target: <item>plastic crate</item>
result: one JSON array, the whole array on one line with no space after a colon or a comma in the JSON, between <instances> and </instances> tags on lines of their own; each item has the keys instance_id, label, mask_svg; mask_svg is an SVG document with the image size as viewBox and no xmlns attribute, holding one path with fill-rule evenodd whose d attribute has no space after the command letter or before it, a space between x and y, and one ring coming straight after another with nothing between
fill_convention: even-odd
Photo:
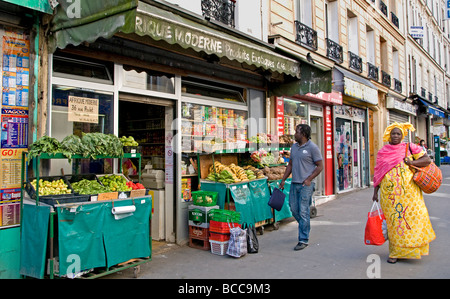
<instances>
[{"instance_id":1,"label":"plastic crate","mask_svg":"<svg viewBox=\"0 0 450 299\"><path fill-rule=\"evenodd\" d=\"M210 220L210 224L209 228L210 232L225 234L229 234L230 232L230 226L231 228L236 227L240 227L242 226L238 223L233 223L223 222L212 220Z\"/></svg>"},{"instance_id":2,"label":"plastic crate","mask_svg":"<svg viewBox=\"0 0 450 299\"><path fill-rule=\"evenodd\" d=\"M63 196L70 195L74 195L74 193L73 188L72 188L70 183L65 176L42 176L44 177L38 177L44 181L48 181L52 182L61 179L63 179L64 183L68 186L68 188L71 192L70 194L50 195L40 195L39 198L42 199L46 197L51 197L65 195ZM31 184L31 182L37 177L30 177L32 178L28 178L27 182L25 184L25 189L28 194L32 199L36 199L36 193L37 193L35 189Z\"/></svg>"},{"instance_id":3,"label":"plastic crate","mask_svg":"<svg viewBox=\"0 0 450 299\"><path fill-rule=\"evenodd\" d=\"M70 203L87 202L89 201L90 197L89 195L84 195L78 194L80 195L72 194L62 194L64 195L43 196L39 196L39 201L47 204L53 206L57 205Z\"/></svg>"},{"instance_id":4,"label":"plastic crate","mask_svg":"<svg viewBox=\"0 0 450 299\"><path fill-rule=\"evenodd\" d=\"M221 242L228 241L230 238L230 234L228 233L221 233L211 232L210 230L209 236L209 240L217 241Z\"/></svg>"},{"instance_id":5,"label":"plastic crate","mask_svg":"<svg viewBox=\"0 0 450 299\"><path fill-rule=\"evenodd\" d=\"M239 212L229 210L219 209L215 209L210 211L210 220L212 220L220 222L227 222L238 223L240 222L240 218L241 216Z\"/></svg>"},{"instance_id":6,"label":"plastic crate","mask_svg":"<svg viewBox=\"0 0 450 299\"><path fill-rule=\"evenodd\" d=\"M191 197L194 205L203 206L215 206L217 203L218 196L218 192L211 191L207 191L199 190L200 191L195 191L191 192ZM210 197L212 201L208 202L206 197Z\"/></svg>"},{"instance_id":7,"label":"plastic crate","mask_svg":"<svg viewBox=\"0 0 450 299\"><path fill-rule=\"evenodd\" d=\"M225 255L228 247L228 241L222 241L224 242L212 240L211 239L209 240L211 249L211 253L218 255Z\"/></svg>"}]
</instances>

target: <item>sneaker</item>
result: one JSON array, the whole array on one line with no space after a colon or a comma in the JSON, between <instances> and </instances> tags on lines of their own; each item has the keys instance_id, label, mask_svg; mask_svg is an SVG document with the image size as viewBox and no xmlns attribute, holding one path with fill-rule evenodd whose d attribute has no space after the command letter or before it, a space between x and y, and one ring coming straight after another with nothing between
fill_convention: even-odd
<instances>
[{"instance_id":1,"label":"sneaker","mask_svg":"<svg viewBox=\"0 0 450 299\"><path fill-rule=\"evenodd\" d=\"M308 245L309 244L299 242L294 248L295 251L301 250L307 247Z\"/></svg>"}]
</instances>

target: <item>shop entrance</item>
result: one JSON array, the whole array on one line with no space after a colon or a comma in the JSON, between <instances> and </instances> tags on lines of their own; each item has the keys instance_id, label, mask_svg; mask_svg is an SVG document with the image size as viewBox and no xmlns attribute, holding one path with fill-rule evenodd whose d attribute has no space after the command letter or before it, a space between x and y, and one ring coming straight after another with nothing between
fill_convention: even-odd
<instances>
[{"instance_id":1,"label":"shop entrance","mask_svg":"<svg viewBox=\"0 0 450 299\"><path fill-rule=\"evenodd\" d=\"M319 148L323 156L324 151L323 140L324 133L323 130L323 118L318 116L315 116L311 115L310 117L311 137L311 141L316 144ZM325 194L324 191L324 177L325 171L323 171L318 175L316 179L315 194L317 196L321 196Z\"/></svg>"},{"instance_id":2,"label":"shop entrance","mask_svg":"<svg viewBox=\"0 0 450 299\"><path fill-rule=\"evenodd\" d=\"M153 240L162 240L167 239L167 235L173 235L174 220L173 213L174 210L172 197L174 197L173 176L166 176L174 173L174 161L173 157L167 161L167 149L172 146L172 135L171 126L173 118L173 102L169 100L163 100L127 94L119 94L119 109L118 126L119 138L123 136L130 138L130 135L138 144L137 151L141 153L142 162L141 167L142 182L152 196L153 206L153 210L151 230L151 235ZM124 159L122 164L123 174L131 180L138 181L138 159Z\"/></svg>"}]
</instances>

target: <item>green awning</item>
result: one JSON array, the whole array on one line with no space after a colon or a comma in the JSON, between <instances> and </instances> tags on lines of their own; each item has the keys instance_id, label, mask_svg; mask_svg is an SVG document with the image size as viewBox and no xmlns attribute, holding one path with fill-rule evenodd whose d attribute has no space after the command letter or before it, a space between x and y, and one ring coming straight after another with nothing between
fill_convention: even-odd
<instances>
[{"instance_id":1,"label":"green awning","mask_svg":"<svg viewBox=\"0 0 450 299\"><path fill-rule=\"evenodd\" d=\"M49 1L35 0L3 0L4 2L8 2L17 5L29 8L33 10L49 14L50 14L54 13L49 3Z\"/></svg>"},{"instance_id":2,"label":"green awning","mask_svg":"<svg viewBox=\"0 0 450 299\"><path fill-rule=\"evenodd\" d=\"M273 51L273 47L269 45L266 47L234 36L188 19L184 17L137 0L113 0L105 2L81 0L80 18L69 18L66 11L70 3L61 3L53 20L51 29L52 37L51 50L53 51L57 48L65 48L68 44L77 45L83 42L94 42L98 37L109 38L118 32L129 33L134 33L141 36L148 36L157 41L162 40L170 44L177 44L185 49L190 48L198 52L204 52L210 55L215 55L275 72L287 74L299 78L299 63L295 60L288 58Z\"/></svg>"},{"instance_id":3,"label":"green awning","mask_svg":"<svg viewBox=\"0 0 450 299\"><path fill-rule=\"evenodd\" d=\"M290 96L312 94L316 94L320 92L330 93L332 88L332 75L331 71L324 71L318 68L314 67L307 63L301 63L300 74L300 79L298 79L281 83L271 83L270 88L270 96Z\"/></svg>"}]
</instances>

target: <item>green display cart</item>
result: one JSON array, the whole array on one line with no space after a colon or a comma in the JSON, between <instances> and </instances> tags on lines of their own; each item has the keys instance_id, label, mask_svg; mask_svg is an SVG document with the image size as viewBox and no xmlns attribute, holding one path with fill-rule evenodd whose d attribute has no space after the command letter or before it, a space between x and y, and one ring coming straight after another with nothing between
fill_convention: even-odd
<instances>
[{"instance_id":1,"label":"green display cart","mask_svg":"<svg viewBox=\"0 0 450 299\"><path fill-rule=\"evenodd\" d=\"M140 265L151 260L151 221L152 199L151 195L130 198L92 201L69 202L61 204L47 204L39 200L38 192L33 198L26 197L22 186L21 195L21 257L20 274L25 277L42 278L96 278L134 267L135 278L139 272ZM34 171L39 182L39 162L43 159L67 159L60 154L54 155L43 154L39 156L35 162ZM137 153L127 153L122 157L115 157L99 156L98 159L111 158L138 158L140 163L141 156ZM26 169L25 165L27 152L22 155L22 169ZM21 179L21 186L25 185L25 174L22 170ZM86 157L72 156L72 159L83 159Z\"/></svg>"}]
</instances>

